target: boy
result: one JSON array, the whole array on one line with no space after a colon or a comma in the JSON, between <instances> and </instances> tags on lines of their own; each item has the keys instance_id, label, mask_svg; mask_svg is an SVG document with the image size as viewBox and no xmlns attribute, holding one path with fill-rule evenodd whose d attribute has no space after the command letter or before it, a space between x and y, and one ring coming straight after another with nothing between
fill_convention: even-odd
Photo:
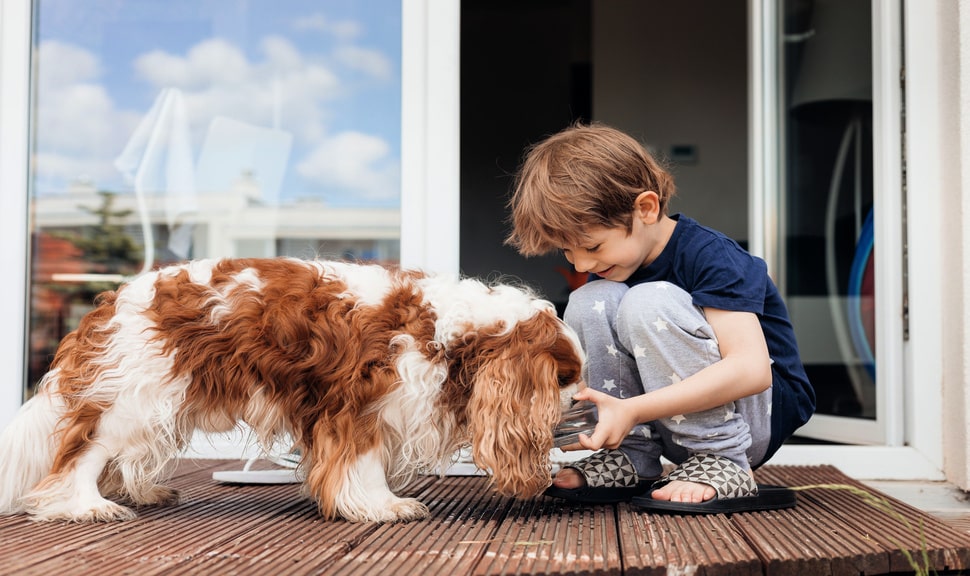
<instances>
[{"instance_id":1,"label":"boy","mask_svg":"<svg viewBox=\"0 0 970 576\"><path fill-rule=\"evenodd\" d=\"M751 470L761 465L814 413L815 397L800 360L787 310L761 259L752 256L731 239L688 218L666 212L675 188L672 178L633 137L601 124L574 125L530 148L519 171L510 203L512 231L507 241L527 257L559 249L577 271L599 277L571 293L563 319L576 330L588 355L587 388L574 397L596 403L599 420L593 433L565 449L599 450L590 456L570 464L558 473L547 495L583 502L632 501L635 505L657 511L705 513L788 507L796 502L788 489L755 484ZM678 465L662 479L661 455Z\"/></svg>"}]
</instances>

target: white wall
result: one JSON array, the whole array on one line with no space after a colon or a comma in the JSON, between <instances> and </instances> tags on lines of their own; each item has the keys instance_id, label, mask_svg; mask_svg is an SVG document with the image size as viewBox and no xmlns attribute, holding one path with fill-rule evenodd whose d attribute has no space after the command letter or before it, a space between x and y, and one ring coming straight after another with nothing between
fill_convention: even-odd
<instances>
[{"instance_id":1,"label":"white wall","mask_svg":"<svg viewBox=\"0 0 970 576\"><path fill-rule=\"evenodd\" d=\"M966 363L967 359L965 304L967 297L967 264L964 233L965 222L961 173L967 154L961 153L960 116L970 109L960 102L961 86L966 87L966 78L960 79L960 61L966 61L967 46L960 47L958 12L967 5L943 0L928 2L908 2L904 3L906 94L906 170L908 267L909 338L905 343L907 430L906 442L940 465L949 480L967 487Z\"/></svg>"},{"instance_id":2,"label":"white wall","mask_svg":"<svg viewBox=\"0 0 970 576\"><path fill-rule=\"evenodd\" d=\"M970 294L970 234L966 229L970 208L970 81L970 3L940 2L938 6L938 50L940 55L939 76L941 99L941 157L942 187L946 192L943 230L944 262L947 276L942 287L945 313L943 317L943 376L944 463L947 478L965 489L970 489L970 459L968 443L970 439L970 395L967 388L970 383L970 317L968 313L968 298Z\"/></svg>"},{"instance_id":3,"label":"white wall","mask_svg":"<svg viewBox=\"0 0 970 576\"><path fill-rule=\"evenodd\" d=\"M673 170L679 196L674 200L671 211L683 213L740 241L748 239L747 76L747 13L745 0L719 0L714 2L651 0L614 0L593 3L593 118L622 127L662 155L669 154L672 145L694 145L698 156L694 163L676 165Z\"/></svg>"}]
</instances>

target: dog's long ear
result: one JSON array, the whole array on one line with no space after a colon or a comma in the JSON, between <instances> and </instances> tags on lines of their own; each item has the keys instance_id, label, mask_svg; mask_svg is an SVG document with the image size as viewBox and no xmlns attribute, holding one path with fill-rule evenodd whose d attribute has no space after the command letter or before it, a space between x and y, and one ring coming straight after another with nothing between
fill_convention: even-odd
<instances>
[{"instance_id":1,"label":"dog's long ear","mask_svg":"<svg viewBox=\"0 0 970 576\"><path fill-rule=\"evenodd\" d=\"M472 376L472 390L467 409L469 430L472 437L473 456L477 465L492 472L492 482L498 492L505 495L530 497L538 494L551 483L550 451L552 447L552 431L560 416L559 383L560 370L557 352L562 346L558 324L554 317L540 312L531 319L518 324L507 334L481 338L477 348L477 368Z\"/></svg>"}]
</instances>

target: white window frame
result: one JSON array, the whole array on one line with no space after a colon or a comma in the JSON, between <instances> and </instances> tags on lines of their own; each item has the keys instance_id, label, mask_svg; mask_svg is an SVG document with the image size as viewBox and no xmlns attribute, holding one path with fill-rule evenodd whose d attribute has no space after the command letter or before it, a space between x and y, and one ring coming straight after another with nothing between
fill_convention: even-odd
<instances>
[{"instance_id":1,"label":"white window frame","mask_svg":"<svg viewBox=\"0 0 970 576\"><path fill-rule=\"evenodd\" d=\"M4 377L0 379L0 426L7 426L22 403L23 383L26 365L26 342L28 262L28 194L29 152L28 147L29 121L31 5L30 0L3 0L0 4L0 127L0 247L0 270L4 271L0 289L0 318L4 318L4 327L0 332L0 364L3 368Z\"/></svg>"}]
</instances>

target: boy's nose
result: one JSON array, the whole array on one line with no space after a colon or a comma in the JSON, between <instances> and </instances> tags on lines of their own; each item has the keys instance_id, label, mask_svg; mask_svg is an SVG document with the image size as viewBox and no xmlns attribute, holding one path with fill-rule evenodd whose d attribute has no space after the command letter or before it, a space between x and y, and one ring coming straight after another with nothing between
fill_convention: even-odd
<instances>
[{"instance_id":1,"label":"boy's nose","mask_svg":"<svg viewBox=\"0 0 970 576\"><path fill-rule=\"evenodd\" d=\"M595 264L595 260L591 258L579 257L574 257L573 261L573 265L576 271L582 273L587 273L593 271Z\"/></svg>"}]
</instances>

